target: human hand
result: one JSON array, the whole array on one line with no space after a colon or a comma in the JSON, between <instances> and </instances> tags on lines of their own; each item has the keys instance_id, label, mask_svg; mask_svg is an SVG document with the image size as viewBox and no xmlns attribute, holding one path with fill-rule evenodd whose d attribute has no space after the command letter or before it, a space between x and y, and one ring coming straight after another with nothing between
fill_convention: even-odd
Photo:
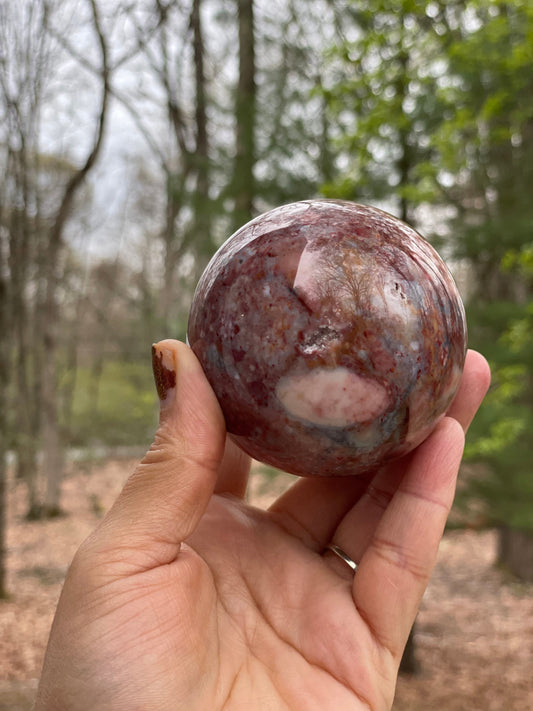
<instances>
[{"instance_id":1,"label":"human hand","mask_svg":"<svg viewBox=\"0 0 533 711\"><path fill-rule=\"evenodd\" d=\"M300 479L265 512L244 502L250 460L225 438L224 417L194 355L186 345L167 339L156 346L156 378L162 398L160 424L153 444L105 518L76 554L66 579L50 637L34 711L147 711L290 710L301 711L385 710L391 708L401 655L432 569L453 495L463 447L464 434L489 386L487 361L474 351L468 354L460 389L449 411L432 435L411 454L369 478ZM359 563L356 574L336 556L322 551L333 542Z\"/></svg>"}]
</instances>

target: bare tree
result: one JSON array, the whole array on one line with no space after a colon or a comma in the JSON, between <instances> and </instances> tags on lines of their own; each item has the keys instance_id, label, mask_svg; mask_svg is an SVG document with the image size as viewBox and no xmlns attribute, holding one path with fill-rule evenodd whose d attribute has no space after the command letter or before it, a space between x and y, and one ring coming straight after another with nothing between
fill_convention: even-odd
<instances>
[{"instance_id":1,"label":"bare tree","mask_svg":"<svg viewBox=\"0 0 533 711\"><path fill-rule=\"evenodd\" d=\"M193 264L192 282L213 250L211 187L211 154L208 109L208 80L205 67L205 45L202 16L203 0L192 0L186 9L182 3L172 2L164 5L158 0L154 0L154 11L158 16L158 29L142 49L155 81L154 85L162 89L165 105L167 130L155 134L154 127L147 124L138 108L138 96L117 96L130 113L157 161L165 183L165 198L164 219L161 231L163 247L163 276L159 311L162 333L170 333L175 327L176 313L179 302L178 269L187 255ZM167 143L161 143L160 134L168 136Z\"/></svg>"},{"instance_id":2,"label":"bare tree","mask_svg":"<svg viewBox=\"0 0 533 711\"><path fill-rule=\"evenodd\" d=\"M1 110L5 116L1 145L7 168L1 185L3 210L1 215L2 247L7 254L5 272L9 322L6 331L10 344L7 355L10 365L5 371L15 374L6 388L16 415L10 429L17 454L18 474L27 481L29 494L28 516L50 515L59 512L59 488L62 470L62 440L59 423L58 346L61 329L61 315L58 305L58 289L68 248L64 238L65 227L87 176L94 166L101 149L108 107L110 73L106 40L102 29L96 0L85 0L101 56L100 70L101 98L96 120L95 136L79 168L58 157L44 155L42 148L42 112L48 89L48 79L54 74L59 48L50 30L61 4L51 0L23 1L19 3L1 3L0 22L4 52L0 59ZM43 503L38 476L37 451L43 446L42 478L47 484Z\"/></svg>"},{"instance_id":3,"label":"bare tree","mask_svg":"<svg viewBox=\"0 0 533 711\"><path fill-rule=\"evenodd\" d=\"M0 3L0 25L2 53L0 64L0 94L3 117L0 144L6 167L1 184L1 217L3 258L5 271L5 301L8 309L2 334L8 341L4 356L8 360L5 372L14 374L4 383L6 391L10 385L7 407L15 413L9 431L13 433L11 444L17 453L18 475L28 483L30 512L38 510L37 468L40 416L40 378L41 351L38 347L34 305L42 285L37 276L42 251L41 236L45 220L36 181L41 168L39 145L39 128L45 77L50 73L52 54L49 39L43 30L50 6L42 0L36 2Z\"/></svg>"},{"instance_id":4,"label":"bare tree","mask_svg":"<svg viewBox=\"0 0 533 711\"><path fill-rule=\"evenodd\" d=\"M202 5L202 0L193 0L190 19L193 36L193 47L194 69L196 142L194 154L194 164L196 176L196 182L193 197L193 221L191 233L191 240L202 265L206 257L210 256L212 246L211 231L212 212L209 201L210 179L210 153L207 110L207 95L205 65L205 49L201 11Z\"/></svg>"},{"instance_id":5,"label":"bare tree","mask_svg":"<svg viewBox=\"0 0 533 711\"><path fill-rule=\"evenodd\" d=\"M57 266L63 243L63 233L76 197L88 175L93 168L101 150L105 129L109 104L111 71L109 65L107 40L103 32L96 0L87 0L90 6L93 28L100 52L101 65L99 74L101 82L101 93L94 140L83 163L71 176L64 189L59 206L48 232L47 251L43 266L43 274L46 285L43 301L40 305L39 316L43 325L42 334L43 367L42 374L42 407L43 411L42 432L43 454L43 472L47 484L44 505L45 516L55 516L60 510L60 488L63 466L63 451L58 414L58 383L57 368L58 330L60 326L57 299L58 277Z\"/></svg>"}]
</instances>

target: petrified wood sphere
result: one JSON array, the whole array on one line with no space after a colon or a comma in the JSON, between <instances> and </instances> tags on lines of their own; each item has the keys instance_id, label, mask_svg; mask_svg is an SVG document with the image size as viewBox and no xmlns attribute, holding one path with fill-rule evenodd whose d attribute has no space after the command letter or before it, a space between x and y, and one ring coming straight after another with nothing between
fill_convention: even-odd
<instances>
[{"instance_id":1,"label":"petrified wood sphere","mask_svg":"<svg viewBox=\"0 0 533 711\"><path fill-rule=\"evenodd\" d=\"M410 451L427 437L448 407L458 387L466 352L466 327L462 302L450 273L434 249L411 227L380 210L347 202L312 200L286 205L259 216L237 231L216 253L199 281L190 313L187 339L200 361L222 407L229 433L239 446L256 459L295 474L327 476L359 474Z\"/></svg>"}]
</instances>

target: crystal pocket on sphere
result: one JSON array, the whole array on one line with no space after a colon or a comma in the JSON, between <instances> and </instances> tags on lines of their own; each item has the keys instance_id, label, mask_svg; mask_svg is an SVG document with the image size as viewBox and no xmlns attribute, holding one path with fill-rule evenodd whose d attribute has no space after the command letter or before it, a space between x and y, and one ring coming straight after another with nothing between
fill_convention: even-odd
<instances>
[{"instance_id":1,"label":"crystal pocket on sphere","mask_svg":"<svg viewBox=\"0 0 533 711\"><path fill-rule=\"evenodd\" d=\"M463 304L448 269L433 248L410 226L375 208L340 201L312 200L282 206L258 217L237 231L216 253L198 283L189 317L188 338L222 407L228 431L237 444L255 459L295 474L325 476L361 474L410 451L427 437L448 407L458 387L466 351L466 328Z\"/></svg>"}]
</instances>

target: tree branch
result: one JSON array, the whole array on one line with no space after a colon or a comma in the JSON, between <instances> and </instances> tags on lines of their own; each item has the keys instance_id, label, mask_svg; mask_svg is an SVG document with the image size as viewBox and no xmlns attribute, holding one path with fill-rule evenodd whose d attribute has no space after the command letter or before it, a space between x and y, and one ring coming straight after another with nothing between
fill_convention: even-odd
<instances>
[{"instance_id":1,"label":"tree branch","mask_svg":"<svg viewBox=\"0 0 533 711\"><path fill-rule=\"evenodd\" d=\"M108 50L106 41L100 24L96 0L88 0L92 11L94 27L100 46L102 65L100 72L102 80L102 91L100 111L98 118L95 140L83 166L72 175L66 186L60 206L50 232L50 245L52 249L61 242L62 232L76 194L83 182L95 163L102 145L106 120L110 90L110 69L108 63Z\"/></svg>"}]
</instances>

